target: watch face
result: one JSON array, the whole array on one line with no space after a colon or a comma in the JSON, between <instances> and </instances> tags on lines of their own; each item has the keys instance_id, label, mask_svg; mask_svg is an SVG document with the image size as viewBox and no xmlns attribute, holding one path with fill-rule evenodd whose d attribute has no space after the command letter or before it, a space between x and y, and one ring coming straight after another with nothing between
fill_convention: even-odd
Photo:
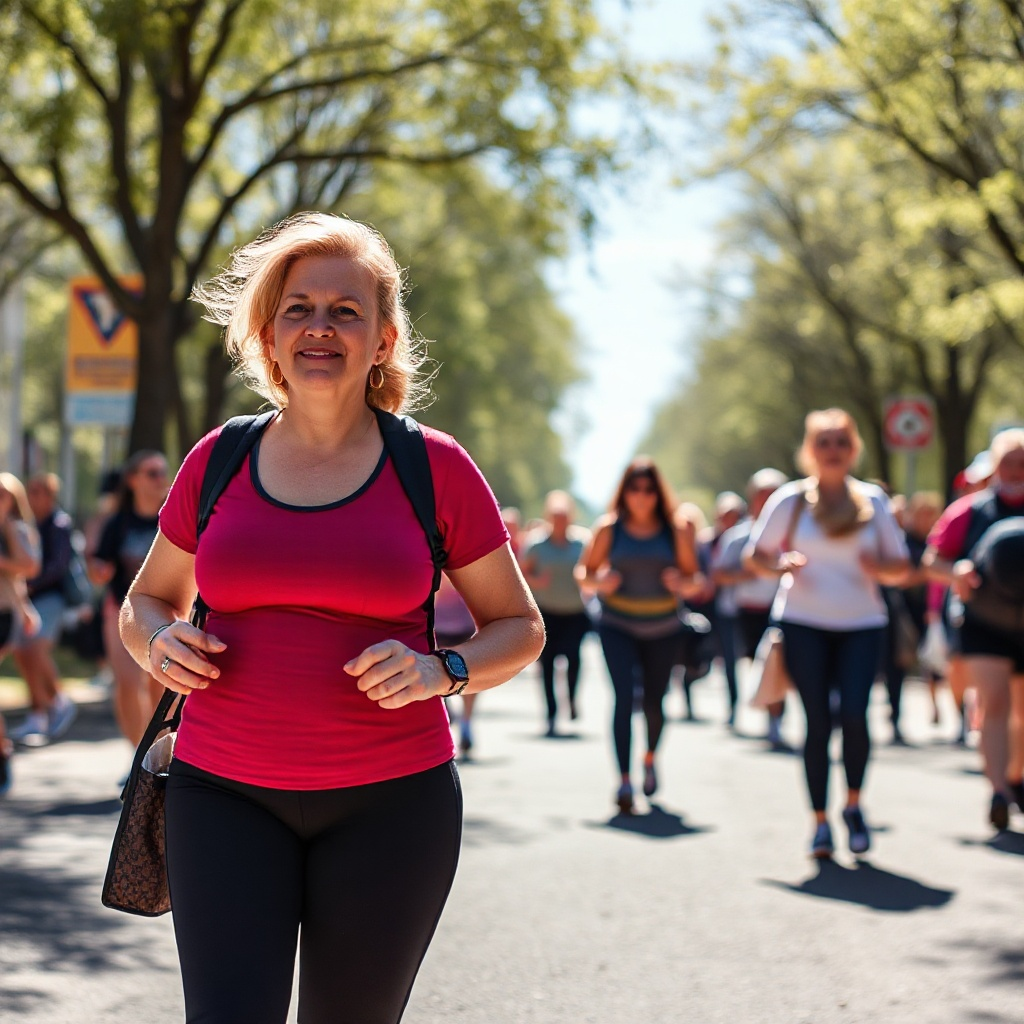
<instances>
[{"instance_id":1,"label":"watch face","mask_svg":"<svg viewBox=\"0 0 1024 1024\"><path fill-rule=\"evenodd\" d=\"M462 656L457 652L452 650L444 651L444 662L447 670L451 677L459 682L463 682L467 681L469 677L468 668Z\"/></svg>"}]
</instances>

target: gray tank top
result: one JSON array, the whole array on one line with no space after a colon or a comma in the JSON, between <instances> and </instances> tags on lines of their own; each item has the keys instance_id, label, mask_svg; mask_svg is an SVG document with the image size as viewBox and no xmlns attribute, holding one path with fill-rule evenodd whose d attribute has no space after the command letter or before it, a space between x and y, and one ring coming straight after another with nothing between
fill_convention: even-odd
<instances>
[{"instance_id":1,"label":"gray tank top","mask_svg":"<svg viewBox=\"0 0 1024 1024\"><path fill-rule=\"evenodd\" d=\"M674 541L670 526L653 537L641 539L631 536L617 521L613 526L613 534L609 560L610 567L622 576L622 582L616 593L601 597L601 622L642 639L654 639L669 636L681 630L677 600L662 584L661 575L664 570L676 565Z\"/></svg>"}]
</instances>

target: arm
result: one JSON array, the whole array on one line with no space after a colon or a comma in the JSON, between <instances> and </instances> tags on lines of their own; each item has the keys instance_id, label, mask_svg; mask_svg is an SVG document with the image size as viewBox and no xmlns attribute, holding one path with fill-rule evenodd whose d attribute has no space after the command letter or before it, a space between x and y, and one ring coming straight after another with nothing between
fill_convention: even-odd
<instances>
[{"instance_id":1,"label":"arm","mask_svg":"<svg viewBox=\"0 0 1024 1024\"><path fill-rule=\"evenodd\" d=\"M466 603L478 627L477 634L456 649L465 659L471 681L464 692L472 694L500 685L538 657L544 645L544 630L540 615L510 549L507 544L465 567L448 571L449 578ZM451 681L436 656L414 652L397 640L388 640L370 647L344 666L345 672L357 678L357 687L384 708L398 708L415 701L446 694L451 689Z\"/></svg>"},{"instance_id":2,"label":"arm","mask_svg":"<svg viewBox=\"0 0 1024 1024\"><path fill-rule=\"evenodd\" d=\"M684 600L702 593L707 589L707 580L700 571L696 548L696 527L690 520L683 520L675 524L673 531L676 560L676 566L662 573L662 582L673 595Z\"/></svg>"},{"instance_id":3,"label":"arm","mask_svg":"<svg viewBox=\"0 0 1024 1024\"><path fill-rule=\"evenodd\" d=\"M613 593L621 583L621 576L610 568L609 561L612 541L614 518L604 517L596 523L590 541L586 546L574 570L574 575L584 597L588 598L598 594L606 594Z\"/></svg>"},{"instance_id":4,"label":"arm","mask_svg":"<svg viewBox=\"0 0 1024 1024\"><path fill-rule=\"evenodd\" d=\"M222 652L226 647L221 641L191 625L187 620L197 590L194 573L195 556L177 547L159 532L151 549L122 606L119 620L120 634L126 648L138 664L168 689L184 693L196 688L204 688L220 674L205 654ZM149 638L161 627L165 627L153 641L152 650L146 651ZM172 662L164 673L160 666L166 657Z\"/></svg>"},{"instance_id":5,"label":"arm","mask_svg":"<svg viewBox=\"0 0 1024 1024\"><path fill-rule=\"evenodd\" d=\"M982 581L970 559L962 558L956 561L943 557L934 545L929 545L922 559L921 566L930 581L950 587L963 602L969 601Z\"/></svg>"},{"instance_id":6,"label":"arm","mask_svg":"<svg viewBox=\"0 0 1024 1024\"><path fill-rule=\"evenodd\" d=\"M31 578L33 594L47 589L59 586L67 574L73 552L70 529L56 526L52 530L50 536L51 545L48 554L49 558L44 558L39 573Z\"/></svg>"},{"instance_id":7,"label":"arm","mask_svg":"<svg viewBox=\"0 0 1024 1024\"><path fill-rule=\"evenodd\" d=\"M8 519L3 527L7 549L10 554L0 556L0 570L10 576L25 579L29 579L37 575L40 569L40 560L38 556L25 542L22 532L18 529L17 520Z\"/></svg>"}]
</instances>

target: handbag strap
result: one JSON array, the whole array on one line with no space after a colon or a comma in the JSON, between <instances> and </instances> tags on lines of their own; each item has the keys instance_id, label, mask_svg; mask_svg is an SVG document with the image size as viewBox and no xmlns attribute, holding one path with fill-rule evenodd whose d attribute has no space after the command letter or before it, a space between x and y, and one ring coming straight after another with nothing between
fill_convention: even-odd
<instances>
[{"instance_id":1,"label":"handbag strap","mask_svg":"<svg viewBox=\"0 0 1024 1024\"><path fill-rule=\"evenodd\" d=\"M807 490L806 485L800 489L797 495L797 499L791 512L786 532L783 538L780 550L784 553L791 550L793 540L795 532L806 503L806 498Z\"/></svg>"}]
</instances>

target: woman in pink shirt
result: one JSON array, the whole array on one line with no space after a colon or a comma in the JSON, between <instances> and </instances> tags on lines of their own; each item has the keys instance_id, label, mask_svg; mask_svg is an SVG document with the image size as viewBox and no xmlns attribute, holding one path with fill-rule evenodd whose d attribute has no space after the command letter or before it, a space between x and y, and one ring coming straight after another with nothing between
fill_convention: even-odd
<instances>
[{"instance_id":1,"label":"woman in pink shirt","mask_svg":"<svg viewBox=\"0 0 1024 1024\"><path fill-rule=\"evenodd\" d=\"M188 694L167 787L167 863L188 1022L282 1024L287 1016L300 926L299 1017L308 1024L398 1022L452 883L461 837L461 798L443 695L496 687L537 657L544 638L539 615L512 556L495 499L467 453L445 434L423 428L449 577L470 609L478 631L454 650L431 651L424 608L434 571L427 539L384 446L375 410L399 411L421 392L418 355L402 296L402 275L384 239L365 225L324 214L303 214L282 223L236 253L227 272L198 292L212 319L226 327L226 343L246 381L280 410L220 497L199 544L196 540L197 501L216 431L199 442L183 463L162 511L158 537L121 610L121 636L136 660L171 690ZM211 610L204 632L185 621L198 587Z\"/></svg>"}]
</instances>

